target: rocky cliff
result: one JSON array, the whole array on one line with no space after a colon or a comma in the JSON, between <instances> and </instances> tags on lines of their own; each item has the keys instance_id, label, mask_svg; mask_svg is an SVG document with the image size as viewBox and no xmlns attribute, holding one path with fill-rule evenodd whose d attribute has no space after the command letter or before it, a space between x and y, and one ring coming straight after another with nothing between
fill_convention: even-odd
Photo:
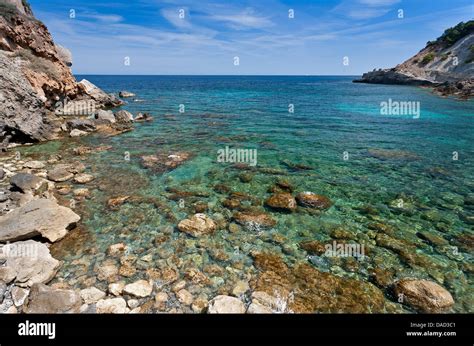
<instances>
[{"instance_id":1,"label":"rocky cliff","mask_svg":"<svg viewBox=\"0 0 474 346\"><path fill-rule=\"evenodd\" d=\"M353 82L384 84L395 84L429 86L434 87L437 92L443 94L452 94L466 98L474 95L474 21L470 21L466 23L462 22L452 28L447 29L437 40L428 42L426 46L419 53L393 68L389 69L381 69L363 74L362 78Z\"/></svg>"},{"instance_id":2,"label":"rocky cliff","mask_svg":"<svg viewBox=\"0 0 474 346\"><path fill-rule=\"evenodd\" d=\"M13 142L34 142L55 138L67 112L63 109L69 104L69 108L78 111L78 107L70 107L79 102L88 105L87 109L81 111L81 116L98 108L119 106L122 102L113 96L105 93L87 81L77 82L70 69L72 62L71 53L65 48L55 44L46 26L35 18L31 9L25 0L0 0L0 147L4 147Z\"/></svg>"}]
</instances>

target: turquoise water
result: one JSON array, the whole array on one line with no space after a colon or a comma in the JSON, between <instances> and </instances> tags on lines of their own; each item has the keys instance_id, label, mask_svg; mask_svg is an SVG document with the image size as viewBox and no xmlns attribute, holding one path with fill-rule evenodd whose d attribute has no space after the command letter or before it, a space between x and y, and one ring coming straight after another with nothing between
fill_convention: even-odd
<instances>
[{"instance_id":1,"label":"turquoise water","mask_svg":"<svg viewBox=\"0 0 474 346\"><path fill-rule=\"evenodd\" d=\"M153 257L152 264L137 260L135 272L123 280L128 281L146 277L146 269L173 266L181 273L189 266L202 270L211 263L225 268L239 262L238 270L224 274L209 286L196 288L194 294L212 298L222 286L232 287L237 280L257 274L249 254L253 250L279 253L289 265L308 260L317 268L340 276L369 281L372 268L395 269L394 279L408 276L434 280L448 289L457 301L453 311L473 312L472 255L474 178L474 102L437 97L425 89L411 87L353 84L352 77L312 77L82 76L110 93L126 90L137 94L124 108L134 113L149 112L155 117L153 122L136 125L135 131L114 137L91 136L80 140L85 145L111 145L112 149L92 154L85 160L97 178L91 188L92 196L82 207L85 213L81 245L61 253L65 263L58 275L60 279L82 288L86 279L93 280L95 267L107 259L105 253L109 245L121 242L128 244L128 254L140 257L150 253ZM309 240L332 241L332 230L345 229L359 242L371 247L370 255L360 262L357 270L352 270L335 258L307 258L308 254L297 246L299 242ZM280 178L294 185L294 193L310 191L329 197L334 204L330 209L315 214L301 207L291 214L267 209L262 203L272 194L268 191ZM255 201L245 201L276 219L278 224L270 230L240 229L236 232L226 230L234 212L221 204L228 194L215 188L216 184L223 184L233 191L252 195ZM194 213L196 204L206 204L206 214L221 222L222 228L213 235L195 239L177 231L176 224ZM398 253L376 244L373 223L388 225L393 229L390 236L413 246L426 261L416 264L410 263ZM141 167L140 156L158 153L187 152L192 157L176 169L166 172L158 172ZM217 152L227 146L231 148L256 149L259 156L256 167L243 170L230 163L217 162ZM387 100L420 102L421 115L417 120L411 115L380 115L380 103ZM113 212L107 208L107 200L120 194L154 199L154 203L126 203ZM419 235L421 231L439 237L441 241L428 241ZM388 288L383 289L386 299L398 304ZM176 197L176 190L190 192ZM225 259L215 254L217 250L224 252ZM105 288L106 284L97 281L96 286ZM470 245L458 239L471 239ZM289 105L294 105L294 113L289 112ZM180 113L180 105L185 105L184 112Z\"/></svg>"}]
</instances>

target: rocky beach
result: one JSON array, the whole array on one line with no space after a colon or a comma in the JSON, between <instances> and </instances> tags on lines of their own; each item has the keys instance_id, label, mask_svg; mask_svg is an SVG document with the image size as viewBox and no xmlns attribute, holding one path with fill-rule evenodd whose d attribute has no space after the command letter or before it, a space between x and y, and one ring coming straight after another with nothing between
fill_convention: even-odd
<instances>
[{"instance_id":1,"label":"rocky beach","mask_svg":"<svg viewBox=\"0 0 474 346\"><path fill-rule=\"evenodd\" d=\"M413 88L400 96L416 95L432 108L421 115L429 119L428 128L411 127L400 130L409 120L402 118L369 119L379 98L369 99L378 92L384 100L399 89L364 89L364 103L329 102L332 83L349 99L358 86L349 79L258 79L207 78L95 77L78 81L71 71L72 57L66 48L56 45L44 24L37 20L24 0L3 0L0 9L0 313L251 313L473 313L474 195L472 149L472 125L472 100L445 99ZM464 56L474 43L471 21L467 34L447 47L442 39L395 69L371 72L362 76L362 82L436 86L438 92L470 99L473 89L472 79L450 78L455 74L472 76L472 63L448 68L435 58L424 66L439 72L421 75L409 70L429 53ZM291 90L302 104L318 105L329 120L306 117L282 119L288 103L258 110L259 101L266 106L279 98L271 93L276 89ZM229 146L259 150L254 162L219 162L218 152ZM183 114L174 100L181 91L195 108ZM342 114L350 114L355 119L341 125ZM309 99L311 87L323 99ZM393 125L394 130L380 131L380 127ZM445 120L454 128L447 135ZM264 125L255 123L255 116L265 120ZM462 160L450 158L458 150ZM353 144L343 144L348 136ZM374 140L361 133L372 133Z\"/></svg>"}]
</instances>

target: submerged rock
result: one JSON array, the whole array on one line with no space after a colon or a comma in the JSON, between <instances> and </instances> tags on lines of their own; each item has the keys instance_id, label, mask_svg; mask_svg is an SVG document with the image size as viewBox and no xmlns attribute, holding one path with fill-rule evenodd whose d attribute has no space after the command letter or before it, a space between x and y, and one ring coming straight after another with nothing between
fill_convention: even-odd
<instances>
[{"instance_id":1,"label":"submerged rock","mask_svg":"<svg viewBox=\"0 0 474 346\"><path fill-rule=\"evenodd\" d=\"M245 306L242 301L234 297L222 295L218 295L209 302L208 313L213 314L224 314L228 313L235 314L242 314L246 312Z\"/></svg>"},{"instance_id":2,"label":"submerged rock","mask_svg":"<svg viewBox=\"0 0 474 346\"><path fill-rule=\"evenodd\" d=\"M33 200L19 208L12 211L4 216L0 217L0 241L14 241L29 238L40 235L46 238L52 242L54 242L64 237L70 229L74 228L81 217L75 213L70 209L59 205L54 201L46 199Z\"/></svg>"},{"instance_id":3,"label":"submerged rock","mask_svg":"<svg viewBox=\"0 0 474 346\"><path fill-rule=\"evenodd\" d=\"M26 240L8 244L0 247L0 263L4 262L0 269L0 280L8 283L12 282L19 286L25 287L29 287L37 283L47 283L53 278L60 266L60 262L52 257L48 248L45 244L31 240Z\"/></svg>"},{"instance_id":4,"label":"submerged rock","mask_svg":"<svg viewBox=\"0 0 474 346\"><path fill-rule=\"evenodd\" d=\"M215 222L210 218L204 214L196 214L190 219L186 219L181 221L178 225L178 229L183 232L188 234L194 237L198 237L204 235L213 233L217 228Z\"/></svg>"},{"instance_id":5,"label":"submerged rock","mask_svg":"<svg viewBox=\"0 0 474 346\"><path fill-rule=\"evenodd\" d=\"M454 305L454 300L451 294L446 289L434 282L426 280L410 279L403 279L395 283L394 288L395 293L403 298L403 302L409 305L415 309L425 313L437 313L444 312Z\"/></svg>"},{"instance_id":6,"label":"submerged rock","mask_svg":"<svg viewBox=\"0 0 474 346\"><path fill-rule=\"evenodd\" d=\"M151 169L155 171L160 173L172 170L183 164L185 162L191 158L191 154L187 152L173 152L169 153L158 153L154 155L147 155L141 156L141 165L145 168Z\"/></svg>"},{"instance_id":7,"label":"submerged rock","mask_svg":"<svg viewBox=\"0 0 474 346\"><path fill-rule=\"evenodd\" d=\"M233 219L238 223L251 230L257 230L261 228L271 228L275 226L277 222L267 214L263 212L259 212L255 211L256 212L237 212L233 214Z\"/></svg>"},{"instance_id":8,"label":"submerged rock","mask_svg":"<svg viewBox=\"0 0 474 346\"><path fill-rule=\"evenodd\" d=\"M292 195L289 193L276 193L267 199L265 203L267 206L277 210L283 211L290 212L294 211L296 208L296 202Z\"/></svg>"},{"instance_id":9,"label":"submerged rock","mask_svg":"<svg viewBox=\"0 0 474 346\"><path fill-rule=\"evenodd\" d=\"M26 307L23 309L27 313L78 313L81 305L82 305L82 300L79 294L73 290L59 289L55 289L42 284L36 284L32 286Z\"/></svg>"},{"instance_id":10,"label":"submerged rock","mask_svg":"<svg viewBox=\"0 0 474 346\"><path fill-rule=\"evenodd\" d=\"M319 209L327 209L331 207L332 203L331 201L328 197L321 195L316 194L312 192L301 192L296 196L296 200L298 204L304 207Z\"/></svg>"}]
</instances>

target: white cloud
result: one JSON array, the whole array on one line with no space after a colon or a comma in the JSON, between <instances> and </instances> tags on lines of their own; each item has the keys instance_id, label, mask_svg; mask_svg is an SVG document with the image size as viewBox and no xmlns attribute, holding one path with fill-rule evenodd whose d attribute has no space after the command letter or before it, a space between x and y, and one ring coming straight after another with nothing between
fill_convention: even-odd
<instances>
[{"instance_id":1,"label":"white cloud","mask_svg":"<svg viewBox=\"0 0 474 346\"><path fill-rule=\"evenodd\" d=\"M251 28L255 29L268 27L273 25L272 21L266 17L254 15L253 10L247 8L246 10L237 14L224 14L212 15L208 17L208 19L225 22L233 28L238 30L242 29Z\"/></svg>"},{"instance_id":2,"label":"white cloud","mask_svg":"<svg viewBox=\"0 0 474 346\"><path fill-rule=\"evenodd\" d=\"M162 16L169 22L173 25L178 28L185 29L191 28L191 23L187 20L188 10L186 9L163 9L161 12ZM184 17L180 17L180 10L184 10Z\"/></svg>"},{"instance_id":3,"label":"white cloud","mask_svg":"<svg viewBox=\"0 0 474 346\"><path fill-rule=\"evenodd\" d=\"M372 6L389 6L400 2L400 0L359 0L360 3L365 5Z\"/></svg>"}]
</instances>

